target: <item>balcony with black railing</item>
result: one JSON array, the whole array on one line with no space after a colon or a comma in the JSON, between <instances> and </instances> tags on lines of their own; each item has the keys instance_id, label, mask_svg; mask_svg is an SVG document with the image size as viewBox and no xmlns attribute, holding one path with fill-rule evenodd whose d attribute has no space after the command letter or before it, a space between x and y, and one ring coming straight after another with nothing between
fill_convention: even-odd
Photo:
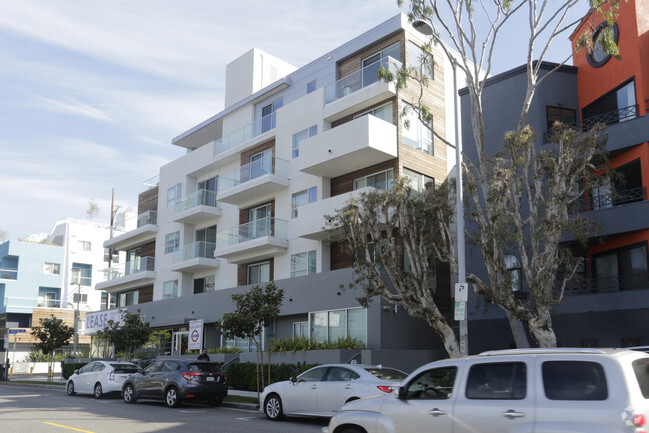
<instances>
[{"instance_id":1,"label":"balcony with black railing","mask_svg":"<svg viewBox=\"0 0 649 433\"><path fill-rule=\"evenodd\" d=\"M598 195L587 195L583 197L579 204L578 212L584 212L605 209L627 204L644 201L646 198L645 188L643 186L625 190L617 191L610 193Z\"/></svg>"},{"instance_id":2,"label":"balcony with black railing","mask_svg":"<svg viewBox=\"0 0 649 433\"><path fill-rule=\"evenodd\" d=\"M638 118L638 105L633 105L621 108L586 118L566 125L572 128L583 131L587 131L597 124L606 124L610 129L611 125L630 121ZM552 131L546 130L543 135L544 142L547 143L552 141Z\"/></svg>"},{"instance_id":3,"label":"balcony with black railing","mask_svg":"<svg viewBox=\"0 0 649 433\"><path fill-rule=\"evenodd\" d=\"M649 272L640 272L638 273L621 275L599 278L591 278L577 277L567 282L565 289L565 295L579 295L636 290L645 290L649 289Z\"/></svg>"}]
</instances>

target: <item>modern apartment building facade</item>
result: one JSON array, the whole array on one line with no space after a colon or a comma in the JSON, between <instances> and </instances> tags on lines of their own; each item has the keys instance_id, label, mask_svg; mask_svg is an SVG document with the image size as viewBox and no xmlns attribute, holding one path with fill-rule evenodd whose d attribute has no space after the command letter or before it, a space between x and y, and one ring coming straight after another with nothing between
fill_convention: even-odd
<instances>
[{"instance_id":1,"label":"modern apartment building facade","mask_svg":"<svg viewBox=\"0 0 649 433\"><path fill-rule=\"evenodd\" d=\"M617 180L596 190L588 191L579 209L585 216L599 224L599 231L590 239L586 248L574 247L574 253L584 257L584 265L575 281L567 288L564 301L553 308L553 322L560 346L578 346L623 347L649 344L649 329L646 316L649 305L649 264L647 254L649 238L649 204L646 193L649 182L649 35L649 0L634 0L620 3L619 16L614 30L621 53L620 59L604 55L597 43L592 53L581 51L575 55L572 66L564 66L548 78L537 91L528 120L539 134L538 142L541 147L544 133L556 119L585 129L600 121L607 124L610 165L620 176ZM501 147L504 131L515 129L525 89L525 68L521 67L491 78L487 83L483 99L489 152L495 152ZM473 309L469 308L469 339L471 353L487 349L508 348L514 343L507 321L497 306L480 304L474 298ZM479 252L468 248L467 268L483 269ZM468 122L464 122L464 149L469 155L473 147ZM468 96L462 91L462 119L469 119ZM578 35L591 23L587 19L572 35L573 47ZM595 41L604 25L594 21ZM556 65L545 64L542 73L546 73Z\"/></svg>"},{"instance_id":2,"label":"modern apartment building facade","mask_svg":"<svg viewBox=\"0 0 649 433\"><path fill-rule=\"evenodd\" d=\"M265 339L299 336L328 341L347 336L359 339L375 352L420 351L414 365L444 355L443 346L428 326L409 317L405 312L376 299L365 309L358 304L359 289L342 289L352 281L352 258L328 238L325 217L367 188L389 188L394 177L406 176L422 187L426 180L444 181L454 165L454 150L423 126L411 113L410 128L404 128L400 110L417 97L418 89L408 88L398 94L393 84L377 80L377 72L382 66L392 70L404 62L419 68L425 41L401 14L298 69L254 48L227 66L226 109L173 139L173 144L187 148L187 154L160 168L159 185L141 194L138 212L147 223L138 224L137 229L112 237L104 246L127 252L126 269L96 287L117 295L118 305L143 312L153 327L174 333L169 351L183 352L190 319L204 319L204 346L236 345L247 350L246 341L225 341L214 323L234 307L230 294L243 292L253 285L273 281L286 292L279 320L265 331ZM433 126L437 134L453 143L452 67L441 51L434 47L435 68L422 70L430 80L423 99L433 112ZM448 300L450 292L450 275L439 271L437 292ZM156 221L146 218L155 211Z\"/></svg>"}]
</instances>

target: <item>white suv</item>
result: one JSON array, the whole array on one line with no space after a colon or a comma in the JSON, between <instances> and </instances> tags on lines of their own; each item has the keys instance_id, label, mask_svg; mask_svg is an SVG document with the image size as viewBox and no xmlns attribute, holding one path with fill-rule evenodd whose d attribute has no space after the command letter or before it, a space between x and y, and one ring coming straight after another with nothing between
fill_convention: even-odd
<instances>
[{"instance_id":1,"label":"white suv","mask_svg":"<svg viewBox=\"0 0 649 433\"><path fill-rule=\"evenodd\" d=\"M354 401L346 404L322 431L332 433L408 433L412 432L495 433L515 432L520 433L647 433L645 422L649 420L649 355L638 351L606 349L561 349L521 349L486 352L476 356L438 361L422 366L407 377L395 393L380 397Z\"/></svg>"}]
</instances>

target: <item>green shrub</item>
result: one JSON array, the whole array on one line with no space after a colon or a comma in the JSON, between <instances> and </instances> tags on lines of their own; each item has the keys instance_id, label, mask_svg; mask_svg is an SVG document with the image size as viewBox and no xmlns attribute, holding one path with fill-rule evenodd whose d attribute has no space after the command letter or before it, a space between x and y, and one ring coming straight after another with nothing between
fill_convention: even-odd
<instances>
[{"instance_id":1,"label":"green shrub","mask_svg":"<svg viewBox=\"0 0 649 433\"><path fill-rule=\"evenodd\" d=\"M62 364L62 371L61 373L63 378L67 380L74 372L75 370L79 369L88 363L67 363L67 362Z\"/></svg>"},{"instance_id":2,"label":"green shrub","mask_svg":"<svg viewBox=\"0 0 649 433\"><path fill-rule=\"evenodd\" d=\"M257 391L256 372L257 367L255 363L232 363L225 369L228 376L228 382L229 386L236 390L253 391ZM295 376L319 364L299 364L275 364L271 365L271 383L287 380L292 376ZM267 365L264 364L263 374L265 379L267 376Z\"/></svg>"},{"instance_id":3,"label":"green shrub","mask_svg":"<svg viewBox=\"0 0 649 433\"><path fill-rule=\"evenodd\" d=\"M348 336L343 338L341 337L333 342L321 342L305 337L297 337L281 339L273 339L270 346L271 352L276 352L283 353L287 352L294 353L298 351L316 350L337 349L360 350L365 349L365 345L360 341L354 338Z\"/></svg>"}]
</instances>

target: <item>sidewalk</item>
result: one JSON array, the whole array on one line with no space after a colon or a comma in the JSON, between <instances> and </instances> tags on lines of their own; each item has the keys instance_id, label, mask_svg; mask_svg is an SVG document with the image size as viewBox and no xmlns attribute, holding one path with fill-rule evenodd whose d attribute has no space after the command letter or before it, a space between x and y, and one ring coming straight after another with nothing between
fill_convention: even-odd
<instances>
[{"instance_id":1,"label":"sidewalk","mask_svg":"<svg viewBox=\"0 0 649 433\"><path fill-rule=\"evenodd\" d=\"M51 385L40 383L48 381L47 374L34 374L30 375L26 374L16 374L9 376L9 381L0 381L0 386L4 385L17 386L24 386L41 388L46 389L57 389L64 390L64 385L67 381L62 378L60 374L55 375L51 381ZM257 411L258 409L258 405L247 403L223 402L222 406ZM239 396L257 398L257 392L244 391L229 389L227 394L230 396ZM40 382L31 384L23 382Z\"/></svg>"}]
</instances>

